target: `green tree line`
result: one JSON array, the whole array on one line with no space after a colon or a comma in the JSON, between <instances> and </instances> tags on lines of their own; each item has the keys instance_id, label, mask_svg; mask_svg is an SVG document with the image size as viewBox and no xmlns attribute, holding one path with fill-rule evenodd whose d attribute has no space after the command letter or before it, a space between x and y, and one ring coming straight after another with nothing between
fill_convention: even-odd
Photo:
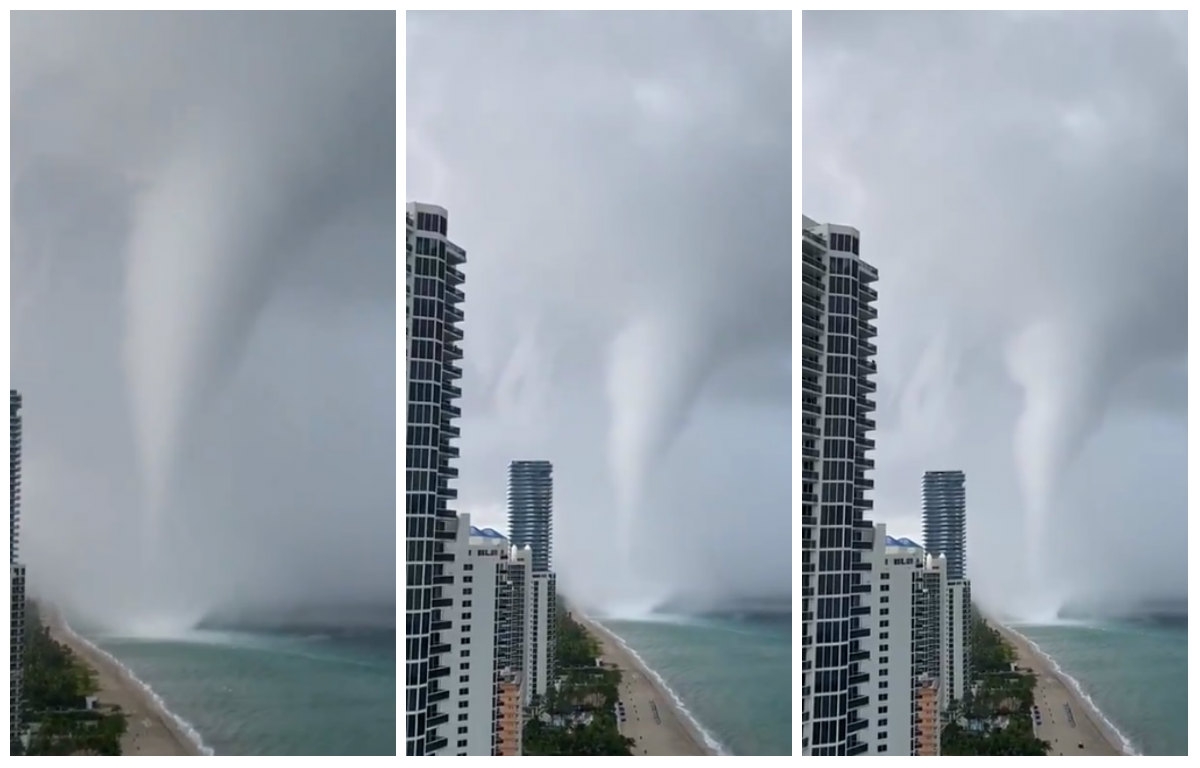
<instances>
[{"instance_id":1,"label":"green tree line","mask_svg":"<svg viewBox=\"0 0 1200 768\"><path fill-rule=\"evenodd\" d=\"M26 609L26 625L29 629L25 642L24 671L24 692L21 716L23 730L29 733L28 749L24 750L20 739L11 738L10 754L48 755L122 755L120 741L126 730L126 717L115 707L104 710L86 710L86 698L99 690L94 671L74 654L69 647L54 640L47 627L43 626L35 603L29 602Z\"/></svg>"},{"instance_id":2,"label":"green tree line","mask_svg":"<svg viewBox=\"0 0 1200 768\"><path fill-rule=\"evenodd\" d=\"M599 644L568 612L560 597L556 606L556 658L560 679L557 686L549 685L546 696L534 701L527 714L523 737L523 753L527 755L632 755L633 740L620 734L615 712L619 696L620 670L595 666L601 650ZM589 713L592 719L585 724L572 724L568 719L562 725L543 721L542 716L568 718Z\"/></svg>"},{"instance_id":3,"label":"green tree line","mask_svg":"<svg viewBox=\"0 0 1200 768\"><path fill-rule=\"evenodd\" d=\"M942 732L942 755L1047 755L1051 745L1035 736L1031 712L1033 704L1036 678L1033 674L1011 669L1016 657L1014 648L999 632L988 624L973 604L971 610L971 654L975 685L971 686L963 700L955 704L948 713L947 722ZM959 718L986 722L995 717L1008 717L1007 726L1002 728L989 726L980 731L971 731L957 724Z\"/></svg>"}]
</instances>

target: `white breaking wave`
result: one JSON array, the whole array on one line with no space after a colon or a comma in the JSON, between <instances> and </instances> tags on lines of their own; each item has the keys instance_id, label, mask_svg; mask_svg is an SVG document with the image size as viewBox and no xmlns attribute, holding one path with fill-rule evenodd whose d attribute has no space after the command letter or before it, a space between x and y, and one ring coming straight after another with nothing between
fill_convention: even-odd
<instances>
[{"instance_id":1,"label":"white breaking wave","mask_svg":"<svg viewBox=\"0 0 1200 768\"><path fill-rule=\"evenodd\" d=\"M79 642L105 658L120 670L124 676L138 686L147 696L159 711L173 722L202 755L209 756L215 755L214 750L205 744L201 735L191 724L168 708L164 700L146 683L142 680L127 666L110 653L73 630L65 618L60 616L60 621L65 632Z\"/></svg>"},{"instance_id":2,"label":"white breaking wave","mask_svg":"<svg viewBox=\"0 0 1200 768\"><path fill-rule=\"evenodd\" d=\"M730 755L725 746L702 725L672 688L667 683L660 674L648 665L638 652L628 645L624 639L598 621L593 620L593 624L610 636L627 652L633 657L644 672L654 679L657 683L671 698L676 708L700 735L708 748L722 756Z\"/></svg>"},{"instance_id":3,"label":"white breaking wave","mask_svg":"<svg viewBox=\"0 0 1200 768\"><path fill-rule=\"evenodd\" d=\"M1034 651L1048 662L1059 677L1064 680L1085 703L1088 708L1102 721L1109 730L1117 736L1121 743L1122 750L1126 755L1137 756L1141 755L1133 743L1102 711L1093 699L1084 689L1078 680L1063 669L1059 663L1047 653L1034 641L1016 628L1022 624L1006 624L1007 628L1019 635L1027 642ZM1058 620L1055 625L1082 625L1087 626L1085 622L1070 620Z\"/></svg>"}]
</instances>

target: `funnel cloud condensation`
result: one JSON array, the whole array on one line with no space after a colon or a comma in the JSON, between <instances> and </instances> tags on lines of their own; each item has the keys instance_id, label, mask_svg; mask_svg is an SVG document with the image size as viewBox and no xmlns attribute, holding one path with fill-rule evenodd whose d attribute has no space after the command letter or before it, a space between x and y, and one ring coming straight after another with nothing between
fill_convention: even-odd
<instances>
[{"instance_id":1,"label":"funnel cloud condensation","mask_svg":"<svg viewBox=\"0 0 1200 768\"><path fill-rule=\"evenodd\" d=\"M13 383L25 393L27 488L25 522L31 587L93 621L127 630L192 624L208 615L350 602L394 606L395 38L392 14L15 13L12 27Z\"/></svg>"},{"instance_id":2,"label":"funnel cloud condensation","mask_svg":"<svg viewBox=\"0 0 1200 768\"><path fill-rule=\"evenodd\" d=\"M409 13L407 19L407 198L446 206L453 238L467 249L460 507L476 522L504 529L505 468L511 459L547 459L555 463L555 561L565 593L596 608L650 606L681 596L702 607L749 595L789 597L791 580L790 518L791 44L788 13L462 14Z\"/></svg>"},{"instance_id":3,"label":"funnel cloud condensation","mask_svg":"<svg viewBox=\"0 0 1200 768\"><path fill-rule=\"evenodd\" d=\"M920 474L927 469L962 468L968 481L968 549L975 594L992 609L1026 616L1054 614L1066 605L1107 603L1111 611L1186 596L1187 136L1186 14L1177 13L804 14L804 203L807 214L857 225L880 273L877 516L899 534L920 531Z\"/></svg>"}]
</instances>

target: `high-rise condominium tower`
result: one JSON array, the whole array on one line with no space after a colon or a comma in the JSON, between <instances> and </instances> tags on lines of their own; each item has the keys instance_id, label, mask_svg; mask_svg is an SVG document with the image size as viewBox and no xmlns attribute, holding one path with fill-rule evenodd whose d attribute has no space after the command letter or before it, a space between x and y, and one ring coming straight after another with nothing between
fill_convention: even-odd
<instances>
[{"instance_id":1,"label":"high-rise condominium tower","mask_svg":"<svg viewBox=\"0 0 1200 768\"><path fill-rule=\"evenodd\" d=\"M959 470L925 472L923 479L923 526L926 546L930 552L945 556L947 563L948 578L947 597L947 654L945 669L945 694L949 700L961 700L969 689L972 667L970 647L972 625L970 584L966 577L966 521L965 474Z\"/></svg>"},{"instance_id":2,"label":"high-rise condominium tower","mask_svg":"<svg viewBox=\"0 0 1200 768\"><path fill-rule=\"evenodd\" d=\"M20 716L23 692L23 666L25 631L25 567L19 563L19 527L21 488L22 419L20 412L22 405L22 396L15 390L10 390L10 623L10 739L17 739L20 731Z\"/></svg>"},{"instance_id":3,"label":"high-rise condominium tower","mask_svg":"<svg viewBox=\"0 0 1200 768\"><path fill-rule=\"evenodd\" d=\"M460 434L457 426L461 351L462 289L465 251L447 239L447 210L438 206L410 202L406 214L407 350L408 382L406 434L406 755L456 754L454 713L447 708L458 660L449 656L449 638L456 631L453 598L457 518L452 508L458 492L450 486L459 471L451 464L460 454L453 442Z\"/></svg>"},{"instance_id":4,"label":"high-rise condominium tower","mask_svg":"<svg viewBox=\"0 0 1200 768\"><path fill-rule=\"evenodd\" d=\"M530 666L525 672L530 695L537 697L544 696L555 675L556 612L556 578L551 569L552 561L553 480L551 462L543 460L511 461L508 476L508 520L512 543L519 547L529 547L532 553L531 594L532 598Z\"/></svg>"},{"instance_id":5,"label":"high-rise condominium tower","mask_svg":"<svg viewBox=\"0 0 1200 768\"><path fill-rule=\"evenodd\" d=\"M923 478L923 533L926 547L932 554L945 556L948 568L948 579L954 580L966 579L966 526L965 475L961 470L947 471L927 471Z\"/></svg>"},{"instance_id":6,"label":"high-rise condominium tower","mask_svg":"<svg viewBox=\"0 0 1200 768\"><path fill-rule=\"evenodd\" d=\"M533 552L533 572L549 572L551 568L553 483L551 462L543 460L511 461L508 472L508 519L512 543L517 546L528 546Z\"/></svg>"},{"instance_id":7,"label":"high-rise condominium tower","mask_svg":"<svg viewBox=\"0 0 1200 768\"><path fill-rule=\"evenodd\" d=\"M875 268L861 259L859 232L849 227L819 223L804 217L802 247L802 543L802 755L854 755L868 752L869 671L870 583L865 577L875 532L865 514L874 506L866 496L874 482L866 476L875 464L866 454L874 449L874 400L876 291L870 286L879 278Z\"/></svg>"}]
</instances>

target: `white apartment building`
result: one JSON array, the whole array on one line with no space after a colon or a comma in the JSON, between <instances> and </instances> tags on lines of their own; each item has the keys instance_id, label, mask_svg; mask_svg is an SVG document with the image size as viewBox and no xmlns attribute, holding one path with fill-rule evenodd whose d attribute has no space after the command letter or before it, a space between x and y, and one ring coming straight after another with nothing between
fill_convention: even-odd
<instances>
[{"instance_id":1,"label":"white apartment building","mask_svg":"<svg viewBox=\"0 0 1200 768\"><path fill-rule=\"evenodd\" d=\"M502 683L512 679L510 640L514 630L513 601L511 597L513 549L506 538L494 530L473 528L468 514L460 514L453 546L454 560L446 570L448 591L442 592L448 603L442 607L453 619L451 628L440 633L435 652L447 657L450 671L439 690L447 692L442 710L451 716L442 729L448 743L434 755L491 756L500 749Z\"/></svg>"},{"instance_id":2,"label":"white apartment building","mask_svg":"<svg viewBox=\"0 0 1200 768\"><path fill-rule=\"evenodd\" d=\"M944 640L946 567L945 557L932 557L915 541L887 537L885 524L876 524L871 539L871 629L863 644L870 657L859 664L868 679L859 686L867 690L871 705L865 708L868 725L862 726L870 755L903 756L940 753L940 723L938 719L940 678L946 651ZM932 705L924 699L933 695ZM936 715L930 721L929 709Z\"/></svg>"},{"instance_id":3,"label":"white apartment building","mask_svg":"<svg viewBox=\"0 0 1200 768\"><path fill-rule=\"evenodd\" d=\"M531 664L528 675L530 691L530 697L545 697L548 688L554 684L554 646L556 639L555 592L556 588L555 575L550 572L532 572L532 582L530 656Z\"/></svg>"},{"instance_id":4,"label":"white apartment building","mask_svg":"<svg viewBox=\"0 0 1200 768\"><path fill-rule=\"evenodd\" d=\"M959 579L948 582L947 618L946 685L947 706L952 702L961 701L970 689L972 670L970 655L971 631L971 620L970 609L971 601L969 580Z\"/></svg>"}]
</instances>

